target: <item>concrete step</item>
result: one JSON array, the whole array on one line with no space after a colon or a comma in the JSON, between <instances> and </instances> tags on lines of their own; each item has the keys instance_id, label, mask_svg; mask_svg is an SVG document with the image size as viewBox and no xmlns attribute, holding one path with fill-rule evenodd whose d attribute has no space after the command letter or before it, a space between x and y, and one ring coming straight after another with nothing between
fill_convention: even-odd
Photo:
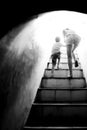
<instances>
[{"instance_id":1,"label":"concrete step","mask_svg":"<svg viewBox=\"0 0 87 130\"><path fill-rule=\"evenodd\" d=\"M60 62L68 63L66 62L68 62L68 59L66 58L60 58ZM72 63L74 63L74 59L72 59Z\"/></svg>"},{"instance_id":2,"label":"concrete step","mask_svg":"<svg viewBox=\"0 0 87 130\"><path fill-rule=\"evenodd\" d=\"M86 83L85 78L74 78L70 79L66 78L56 78L52 77L48 78L47 77L43 77L41 82L41 86L39 87L44 88L82 88L86 87Z\"/></svg>"},{"instance_id":3,"label":"concrete step","mask_svg":"<svg viewBox=\"0 0 87 130\"><path fill-rule=\"evenodd\" d=\"M63 63L63 62L59 64L60 69L69 69L68 66L68 64L67 63ZM81 65L79 64L78 68L77 66L76 68L73 62L72 67L74 69L81 69ZM49 63L49 65L48 69L52 69L52 63ZM56 64L55 69L57 69L57 65Z\"/></svg>"},{"instance_id":4,"label":"concrete step","mask_svg":"<svg viewBox=\"0 0 87 130\"><path fill-rule=\"evenodd\" d=\"M42 104L38 103L34 103L32 106L30 114L26 124L26 126L87 126L87 104L74 104L66 103L68 104L61 103L63 104L56 103L58 104L50 103L43 103L45 104L41 103Z\"/></svg>"},{"instance_id":5,"label":"concrete step","mask_svg":"<svg viewBox=\"0 0 87 130\"><path fill-rule=\"evenodd\" d=\"M68 60L67 56L62 55L60 58L60 62L68 62ZM74 59L72 57L72 61L74 64ZM52 60L52 59L50 59L49 61L51 64ZM79 63L79 58L77 58L77 59ZM58 61L58 60L57 59L57 61Z\"/></svg>"},{"instance_id":6,"label":"concrete step","mask_svg":"<svg viewBox=\"0 0 87 130\"><path fill-rule=\"evenodd\" d=\"M67 59L67 55L61 54L60 57L63 58ZM50 56L49 61L50 63L52 60ZM78 57L77 56L77 58L78 58Z\"/></svg>"},{"instance_id":7,"label":"concrete step","mask_svg":"<svg viewBox=\"0 0 87 130\"><path fill-rule=\"evenodd\" d=\"M61 54L62 55L60 56L67 57L67 52L66 51L62 51ZM76 58L78 58L78 54L76 53L74 53Z\"/></svg>"},{"instance_id":8,"label":"concrete step","mask_svg":"<svg viewBox=\"0 0 87 130\"><path fill-rule=\"evenodd\" d=\"M43 88L39 88L37 92L36 99L35 97L35 102L40 103L47 103L45 102L49 103L47 102L52 103L58 102L56 103L60 102L61 103L67 102L65 103L69 102L73 102L73 103L77 102L78 103L79 102L80 103L84 102L85 104L87 101L87 88L81 89L83 88L79 89L56 89L52 88L54 89L45 88L41 89Z\"/></svg>"},{"instance_id":9,"label":"concrete step","mask_svg":"<svg viewBox=\"0 0 87 130\"><path fill-rule=\"evenodd\" d=\"M67 55L65 54L61 54L61 58L67 58Z\"/></svg>"},{"instance_id":10,"label":"concrete step","mask_svg":"<svg viewBox=\"0 0 87 130\"><path fill-rule=\"evenodd\" d=\"M67 55L65 54L67 54L67 50L66 47L62 47L60 50L61 54ZM74 54L77 55L77 51L75 49Z\"/></svg>"},{"instance_id":11,"label":"concrete step","mask_svg":"<svg viewBox=\"0 0 87 130\"><path fill-rule=\"evenodd\" d=\"M67 62L67 58L68 60L67 55L68 54L65 54L61 53L60 57L60 61L63 62L63 61ZM53 62L52 61L51 56L49 59L49 63ZM76 54L75 56L78 61L79 61L78 55ZM73 56L72 58L72 62L74 62Z\"/></svg>"},{"instance_id":12,"label":"concrete step","mask_svg":"<svg viewBox=\"0 0 87 130\"><path fill-rule=\"evenodd\" d=\"M60 58L60 63L64 62L62 63L68 63L68 59L66 58ZM74 63L74 60L72 58L72 63ZM48 62L51 63L53 62ZM79 64L79 61L78 62Z\"/></svg>"},{"instance_id":13,"label":"concrete step","mask_svg":"<svg viewBox=\"0 0 87 130\"><path fill-rule=\"evenodd\" d=\"M57 68L55 71L54 69L54 73L53 77L67 77L69 72L69 70L67 69L60 69L58 70ZM73 77L83 77L83 73L82 69L73 69ZM46 77L51 77L52 76L51 69L46 69L44 75Z\"/></svg>"},{"instance_id":14,"label":"concrete step","mask_svg":"<svg viewBox=\"0 0 87 130\"><path fill-rule=\"evenodd\" d=\"M58 127L52 126L54 127L50 126L52 127L48 126L41 126L33 127L35 126L29 127L31 126L25 126L23 130L68 130L66 129L71 130L73 129L78 130L83 130L87 129L87 127L83 127L85 126L81 127L77 126L79 127L72 126L74 127L67 127L69 126L65 127Z\"/></svg>"},{"instance_id":15,"label":"concrete step","mask_svg":"<svg viewBox=\"0 0 87 130\"><path fill-rule=\"evenodd\" d=\"M67 53L63 53L62 51L61 56L61 58L67 58ZM74 55L76 56L74 57L79 58L77 54ZM72 56L72 58L73 58L73 57Z\"/></svg>"},{"instance_id":16,"label":"concrete step","mask_svg":"<svg viewBox=\"0 0 87 130\"><path fill-rule=\"evenodd\" d=\"M67 56L67 52L66 51L62 51L61 54L62 55ZM77 59L78 55L77 53L76 53L74 53Z\"/></svg>"}]
</instances>

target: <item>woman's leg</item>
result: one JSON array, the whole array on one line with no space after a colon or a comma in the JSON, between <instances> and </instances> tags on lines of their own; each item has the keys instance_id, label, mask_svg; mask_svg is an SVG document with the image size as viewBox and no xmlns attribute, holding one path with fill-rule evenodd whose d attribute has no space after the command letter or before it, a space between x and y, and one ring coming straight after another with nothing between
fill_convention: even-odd
<instances>
[{"instance_id":1,"label":"woman's leg","mask_svg":"<svg viewBox=\"0 0 87 130\"><path fill-rule=\"evenodd\" d=\"M68 60L69 72L70 72L69 77L72 77L72 45L68 45L67 48L67 52Z\"/></svg>"},{"instance_id":2,"label":"woman's leg","mask_svg":"<svg viewBox=\"0 0 87 130\"><path fill-rule=\"evenodd\" d=\"M76 44L73 44L72 47L72 55L74 59L75 62L76 58L74 52L74 51L76 48L77 47Z\"/></svg>"},{"instance_id":3,"label":"woman's leg","mask_svg":"<svg viewBox=\"0 0 87 130\"><path fill-rule=\"evenodd\" d=\"M77 47L77 45L75 44L73 44L72 49L72 55L75 62L75 67L78 67L78 62L75 56L74 51Z\"/></svg>"}]
</instances>

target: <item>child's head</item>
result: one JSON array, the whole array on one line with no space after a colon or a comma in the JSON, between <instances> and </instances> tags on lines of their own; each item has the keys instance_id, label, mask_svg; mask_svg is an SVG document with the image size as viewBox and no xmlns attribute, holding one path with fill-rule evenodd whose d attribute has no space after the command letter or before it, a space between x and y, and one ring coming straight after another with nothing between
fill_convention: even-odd
<instances>
[{"instance_id":1,"label":"child's head","mask_svg":"<svg viewBox=\"0 0 87 130\"><path fill-rule=\"evenodd\" d=\"M56 37L55 40L56 42L60 42L60 37Z\"/></svg>"}]
</instances>

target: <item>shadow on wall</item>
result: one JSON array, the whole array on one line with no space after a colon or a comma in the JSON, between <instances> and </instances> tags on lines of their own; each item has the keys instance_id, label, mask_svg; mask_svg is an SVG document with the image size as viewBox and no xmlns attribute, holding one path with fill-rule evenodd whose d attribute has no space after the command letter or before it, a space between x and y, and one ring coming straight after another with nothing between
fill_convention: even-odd
<instances>
[{"instance_id":1,"label":"shadow on wall","mask_svg":"<svg viewBox=\"0 0 87 130\"><path fill-rule=\"evenodd\" d=\"M30 110L32 102L33 102L35 94L40 83L41 75L43 75L43 71L44 70L38 72L37 68L38 69L39 68L41 70L38 66L38 62L41 67L43 66L40 65L41 61L41 54L39 50L38 46L36 46L30 50L28 49L30 48L25 48L20 56L17 56L16 52L13 52L7 48L11 45L9 43L7 47L7 43L5 40L4 45L1 40L0 47L0 87L0 125L2 128L2 130L6 129L13 130L23 127L24 123L25 122Z\"/></svg>"}]
</instances>

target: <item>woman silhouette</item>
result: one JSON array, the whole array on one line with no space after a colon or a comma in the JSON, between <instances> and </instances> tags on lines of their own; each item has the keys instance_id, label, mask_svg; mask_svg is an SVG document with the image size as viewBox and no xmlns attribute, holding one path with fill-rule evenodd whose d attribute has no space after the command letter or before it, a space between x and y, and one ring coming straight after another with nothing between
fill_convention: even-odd
<instances>
[{"instance_id":1,"label":"woman silhouette","mask_svg":"<svg viewBox=\"0 0 87 130\"><path fill-rule=\"evenodd\" d=\"M63 30L64 40L65 44L66 42L67 52L68 60L69 72L68 77L72 78L73 74L72 76L72 56L73 56L75 63L75 67L78 67L78 62L75 56L74 51L77 47L81 39L80 36L78 36L75 32L70 29L67 28Z\"/></svg>"}]
</instances>

